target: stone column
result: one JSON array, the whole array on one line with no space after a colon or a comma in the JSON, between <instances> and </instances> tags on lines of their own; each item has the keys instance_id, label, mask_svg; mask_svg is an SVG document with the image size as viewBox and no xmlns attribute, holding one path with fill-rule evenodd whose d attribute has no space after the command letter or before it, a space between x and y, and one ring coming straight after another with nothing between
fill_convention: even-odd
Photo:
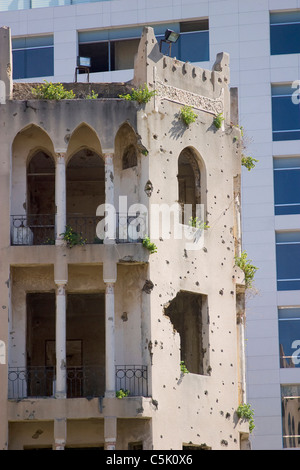
<instances>
[{"instance_id":1,"label":"stone column","mask_svg":"<svg viewBox=\"0 0 300 470\"><path fill-rule=\"evenodd\" d=\"M67 422L66 418L55 418L54 421L54 449L52 450L63 450L65 449L67 430Z\"/></svg>"},{"instance_id":2,"label":"stone column","mask_svg":"<svg viewBox=\"0 0 300 470\"><path fill-rule=\"evenodd\" d=\"M106 218L109 225L109 231L105 234L104 243L115 243L115 229L112 233L112 224L115 228L116 221L116 217L115 210L109 211L109 206L114 209L114 173L113 158L113 154L104 154L105 168L105 203L108 207L109 214Z\"/></svg>"},{"instance_id":3,"label":"stone column","mask_svg":"<svg viewBox=\"0 0 300 470\"><path fill-rule=\"evenodd\" d=\"M65 232L66 224L66 173L65 154L61 153L57 153L57 158L55 180L55 190L56 212L56 245L61 245L64 243L63 238L61 234Z\"/></svg>"},{"instance_id":4,"label":"stone column","mask_svg":"<svg viewBox=\"0 0 300 470\"><path fill-rule=\"evenodd\" d=\"M56 398L66 398L67 391L66 368L66 281L55 281L57 287L56 288L56 389L55 394Z\"/></svg>"},{"instance_id":5,"label":"stone column","mask_svg":"<svg viewBox=\"0 0 300 470\"><path fill-rule=\"evenodd\" d=\"M104 421L104 438L105 442L104 446L104 450L115 450L116 446L117 430L117 418L114 416L105 416Z\"/></svg>"},{"instance_id":6,"label":"stone column","mask_svg":"<svg viewBox=\"0 0 300 470\"><path fill-rule=\"evenodd\" d=\"M106 348L106 365L105 369L106 373L106 377L105 396L113 398L115 397L115 323L114 300L114 282L106 282L105 301L105 324L106 342L105 340Z\"/></svg>"}]
</instances>

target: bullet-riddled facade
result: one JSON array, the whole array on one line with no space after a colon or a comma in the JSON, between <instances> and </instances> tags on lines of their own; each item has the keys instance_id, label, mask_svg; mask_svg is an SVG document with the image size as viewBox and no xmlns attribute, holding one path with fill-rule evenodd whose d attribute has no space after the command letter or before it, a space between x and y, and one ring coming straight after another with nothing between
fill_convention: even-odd
<instances>
[{"instance_id":1,"label":"bullet-riddled facade","mask_svg":"<svg viewBox=\"0 0 300 470\"><path fill-rule=\"evenodd\" d=\"M220 53L211 72L162 54L151 27L144 29L135 63L134 79L130 83L108 84L73 83L64 85L75 92L75 99L52 100L36 99L29 84L16 84L12 90L9 66L1 78L6 94L1 110L1 252L0 381L0 446L4 449L69 448L130 449L242 449L248 446L249 424L237 416L237 407L246 400L243 331L245 314L243 273L235 265L235 257L240 255L240 191L241 147L237 116L237 91L230 88L229 56ZM146 104L123 97L146 84L152 97ZM1 28L1 46L7 64L11 63L9 29ZM197 117L188 125L183 122L180 111L188 105ZM198 206L202 208L200 225L194 224Z\"/></svg>"}]
</instances>

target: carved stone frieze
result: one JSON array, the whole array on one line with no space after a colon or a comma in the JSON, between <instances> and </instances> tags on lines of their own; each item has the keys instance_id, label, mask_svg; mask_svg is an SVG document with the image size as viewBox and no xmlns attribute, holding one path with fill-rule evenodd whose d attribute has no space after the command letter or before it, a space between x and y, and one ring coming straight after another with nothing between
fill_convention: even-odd
<instances>
[{"instance_id":1,"label":"carved stone frieze","mask_svg":"<svg viewBox=\"0 0 300 470\"><path fill-rule=\"evenodd\" d=\"M184 105L192 106L192 107L211 114L217 115L223 112L224 106L223 100L223 96L217 99L214 99L203 96L181 89L177 88L173 86L167 85L156 79L155 85L156 93L157 98L161 100L167 100L175 102Z\"/></svg>"}]
</instances>

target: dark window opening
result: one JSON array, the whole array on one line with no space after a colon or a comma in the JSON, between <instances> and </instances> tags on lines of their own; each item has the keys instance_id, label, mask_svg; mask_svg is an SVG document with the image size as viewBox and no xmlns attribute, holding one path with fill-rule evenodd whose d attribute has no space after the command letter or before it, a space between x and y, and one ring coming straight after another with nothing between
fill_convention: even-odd
<instances>
[{"instance_id":1,"label":"dark window opening","mask_svg":"<svg viewBox=\"0 0 300 470\"><path fill-rule=\"evenodd\" d=\"M137 165L137 151L136 147L132 144L130 145L128 145L124 150L122 161L123 170L124 169L125 169L133 167Z\"/></svg>"},{"instance_id":2,"label":"dark window opening","mask_svg":"<svg viewBox=\"0 0 300 470\"><path fill-rule=\"evenodd\" d=\"M178 181L178 201L182 209L182 223L188 224L190 220L185 220L191 217L195 218L198 215L196 214L197 204L201 204L200 183L200 171L193 151L187 148L180 153L178 161L178 173L177 177Z\"/></svg>"},{"instance_id":3,"label":"dark window opening","mask_svg":"<svg viewBox=\"0 0 300 470\"><path fill-rule=\"evenodd\" d=\"M180 291L165 310L165 315L169 317L175 330L179 333L180 337L181 361L183 361L188 371L195 374L206 374L207 364L207 351L208 331L206 327L207 323L207 314L206 297L200 294Z\"/></svg>"}]
</instances>

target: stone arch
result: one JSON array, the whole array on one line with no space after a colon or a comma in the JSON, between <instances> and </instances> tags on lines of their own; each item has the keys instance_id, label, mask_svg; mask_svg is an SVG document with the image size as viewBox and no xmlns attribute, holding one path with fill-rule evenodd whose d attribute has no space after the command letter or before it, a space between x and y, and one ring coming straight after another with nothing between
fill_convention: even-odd
<instances>
[{"instance_id":1,"label":"stone arch","mask_svg":"<svg viewBox=\"0 0 300 470\"><path fill-rule=\"evenodd\" d=\"M122 124L117 132L115 139L115 153L119 158L117 159L121 161L120 169L125 169L135 167L138 165L138 154L139 156L138 141L137 134L131 125L127 122Z\"/></svg>"},{"instance_id":2,"label":"stone arch","mask_svg":"<svg viewBox=\"0 0 300 470\"><path fill-rule=\"evenodd\" d=\"M66 165L74 154L82 149L87 148L99 155L102 159L102 149L100 140L96 132L89 124L83 122L77 126L69 137L67 150L66 157Z\"/></svg>"},{"instance_id":3,"label":"stone arch","mask_svg":"<svg viewBox=\"0 0 300 470\"><path fill-rule=\"evenodd\" d=\"M30 124L18 132L15 137L12 144L12 167L11 190L12 197L11 202L11 208L12 214L20 215L21 214L26 214L28 209L27 205L28 201L28 192L27 187L28 183L27 178L27 174L28 166L32 158L40 152L42 152L50 158L53 159L55 153L52 141L47 132L39 126L35 124Z\"/></svg>"}]
</instances>

